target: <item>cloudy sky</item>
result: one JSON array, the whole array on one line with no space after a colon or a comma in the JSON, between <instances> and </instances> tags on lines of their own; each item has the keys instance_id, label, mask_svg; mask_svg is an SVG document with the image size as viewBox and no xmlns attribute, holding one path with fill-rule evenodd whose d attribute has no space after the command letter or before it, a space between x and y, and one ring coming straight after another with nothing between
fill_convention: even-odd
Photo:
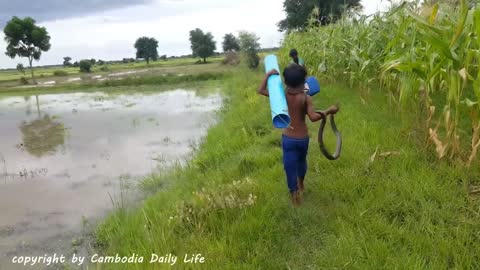
<instances>
[{"instance_id":1,"label":"cloudy sky","mask_svg":"<svg viewBox=\"0 0 480 270\"><path fill-rule=\"evenodd\" d=\"M30 16L36 19L40 25L46 27L51 37L52 46L35 65L61 64L64 56L69 56L76 60L90 58L109 60L121 59L125 57L135 57L134 42L140 36L153 36L159 41L159 54L180 55L191 53L189 42L189 31L196 28L211 32L217 42L217 49L221 50L222 37L227 33L236 33L241 30L255 32L261 39L260 41L263 47L279 46L282 36L277 30L276 23L285 17L282 6L283 0L127 0L0 0L0 29L13 15L21 17ZM0 68L15 67L17 63L26 63L25 59L11 59L4 54L3 30L0 34ZM369 14L385 8L387 0L362 0L365 13Z\"/></svg>"}]
</instances>

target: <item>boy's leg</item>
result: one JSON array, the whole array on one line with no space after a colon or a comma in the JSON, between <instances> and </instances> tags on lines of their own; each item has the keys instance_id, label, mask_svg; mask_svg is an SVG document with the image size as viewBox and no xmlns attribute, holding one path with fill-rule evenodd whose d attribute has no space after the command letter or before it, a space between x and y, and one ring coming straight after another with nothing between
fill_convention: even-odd
<instances>
[{"instance_id":1,"label":"boy's leg","mask_svg":"<svg viewBox=\"0 0 480 270\"><path fill-rule=\"evenodd\" d=\"M299 189L302 193L304 190L304 180L306 175L307 169L307 156L309 143L309 139L308 138L298 144L298 152L299 150L297 165L298 186Z\"/></svg>"},{"instance_id":2,"label":"boy's leg","mask_svg":"<svg viewBox=\"0 0 480 270\"><path fill-rule=\"evenodd\" d=\"M286 174L287 182L289 190L292 194L298 190L297 181L297 166L298 156L295 145L295 141L291 140L287 136L282 136L283 160L284 169Z\"/></svg>"}]
</instances>

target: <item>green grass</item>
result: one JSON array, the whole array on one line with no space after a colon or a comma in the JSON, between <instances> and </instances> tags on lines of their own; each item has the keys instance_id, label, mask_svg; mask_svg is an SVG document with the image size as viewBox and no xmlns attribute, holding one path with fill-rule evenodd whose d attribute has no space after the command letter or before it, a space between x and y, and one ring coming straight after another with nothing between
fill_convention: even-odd
<instances>
[{"instance_id":1,"label":"green grass","mask_svg":"<svg viewBox=\"0 0 480 270\"><path fill-rule=\"evenodd\" d=\"M160 84L190 81L202 80L208 77L218 77L233 70L233 66L228 66L217 63L209 63L205 64L194 64L142 69L139 73L127 74L120 76L115 76L111 77L112 73L117 73L111 71L99 73L77 74L73 76L61 76L41 78L37 79L39 85L31 85L21 86L19 81L4 82L0 82L0 93L11 92L21 93L24 92L43 90L52 92L67 88L69 89L90 88L93 86L105 86L150 84ZM55 85L42 86L42 82L55 81ZM102 80L95 79L94 77L99 75L103 76ZM78 81L70 81L70 79L79 79ZM124 70L127 71L135 71L133 70Z\"/></svg>"},{"instance_id":2,"label":"green grass","mask_svg":"<svg viewBox=\"0 0 480 270\"><path fill-rule=\"evenodd\" d=\"M172 86L178 87L189 86L193 83L198 84L207 81L216 81L232 75L228 71L220 72L213 72L211 73L207 71L206 73L189 74L182 76L173 75L157 76L147 75L140 77L127 77L116 80L97 81L93 80L85 81L79 84L74 83L59 85L48 87L15 88L0 88L0 96L25 95L72 92L112 91L117 92L116 87L122 92L121 88L126 87L149 85L154 85L158 90L167 89L171 89Z\"/></svg>"},{"instance_id":3,"label":"green grass","mask_svg":"<svg viewBox=\"0 0 480 270\"><path fill-rule=\"evenodd\" d=\"M101 68L106 66L108 68L108 72L117 72L136 69L157 68L190 66L200 59L196 58L180 58L178 59L171 59L167 61L151 61L149 65L144 61L140 62L124 63L98 65L94 65L92 69L92 73L105 74L106 72L102 71ZM34 73L37 79L53 77L55 71L59 71L67 73L69 75L76 75L78 76L85 75L79 72L79 67L34 67ZM18 80L23 76L30 80L31 76L30 71L27 67L25 70L25 74L15 70L6 70L0 71L0 82L5 81L14 81ZM220 56L207 59L209 63L218 63L224 58Z\"/></svg>"},{"instance_id":4,"label":"green grass","mask_svg":"<svg viewBox=\"0 0 480 270\"><path fill-rule=\"evenodd\" d=\"M321 155L315 140L318 124L312 124L308 171L304 206L298 209L291 207L281 162L280 132L271 127L268 100L256 94L257 83L261 80L261 74L248 71L239 71L225 82L226 104L220 114L220 123L211 129L191 161L183 168L177 167L164 174L147 178L140 187L150 195L138 208L120 208L107 218L98 228L96 235L98 249L105 255L130 255L134 253L146 256L147 263L151 253L164 254L172 252L182 258L185 253L202 253L206 258L206 264L193 266L177 263L175 269L474 269L480 268L480 210L477 201L467 196L467 187L478 175L449 163L438 161L418 138L422 138L410 124L415 115L400 117L386 98L372 90L372 95L362 101L357 91L336 85L326 85L314 100L318 109L340 101L342 108L336 119L337 125L343 134L344 146L341 160L329 162ZM171 269L165 265L102 265L108 269ZM387 151L397 151L400 155L380 156ZM335 141L331 135L328 143ZM377 148L376 158L371 159Z\"/></svg>"}]
</instances>

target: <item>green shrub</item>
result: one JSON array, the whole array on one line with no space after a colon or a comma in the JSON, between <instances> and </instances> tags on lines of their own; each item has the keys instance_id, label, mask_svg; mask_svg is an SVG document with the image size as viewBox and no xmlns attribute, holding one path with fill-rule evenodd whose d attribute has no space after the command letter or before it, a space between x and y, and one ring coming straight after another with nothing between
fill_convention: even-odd
<instances>
[{"instance_id":1,"label":"green shrub","mask_svg":"<svg viewBox=\"0 0 480 270\"><path fill-rule=\"evenodd\" d=\"M25 74L25 69L23 65L24 64L18 63L16 68L19 72L23 73L24 76Z\"/></svg>"},{"instance_id":2,"label":"green shrub","mask_svg":"<svg viewBox=\"0 0 480 270\"><path fill-rule=\"evenodd\" d=\"M260 62L260 59L257 53L248 53L245 55L247 62L247 64L249 68L254 69L258 67Z\"/></svg>"},{"instance_id":3,"label":"green shrub","mask_svg":"<svg viewBox=\"0 0 480 270\"><path fill-rule=\"evenodd\" d=\"M110 70L108 66L104 65L106 66L102 66L100 69L100 71L109 71Z\"/></svg>"},{"instance_id":4,"label":"green shrub","mask_svg":"<svg viewBox=\"0 0 480 270\"><path fill-rule=\"evenodd\" d=\"M27 78L23 76L21 77L20 78L20 83L23 85L28 85L29 84L28 79L25 79Z\"/></svg>"},{"instance_id":5,"label":"green shrub","mask_svg":"<svg viewBox=\"0 0 480 270\"><path fill-rule=\"evenodd\" d=\"M53 75L56 76L67 76L69 75L68 72L61 70L57 70L53 72Z\"/></svg>"},{"instance_id":6,"label":"green shrub","mask_svg":"<svg viewBox=\"0 0 480 270\"><path fill-rule=\"evenodd\" d=\"M84 72L86 73L91 72L92 62L89 60L81 60L79 64L80 70L80 72Z\"/></svg>"}]
</instances>

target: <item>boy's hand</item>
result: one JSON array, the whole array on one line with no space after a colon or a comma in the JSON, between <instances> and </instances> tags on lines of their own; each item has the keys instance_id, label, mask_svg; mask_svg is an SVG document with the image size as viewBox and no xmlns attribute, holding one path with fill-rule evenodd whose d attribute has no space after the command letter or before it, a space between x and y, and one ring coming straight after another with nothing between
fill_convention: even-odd
<instances>
[{"instance_id":1,"label":"boy's hand","mask_svg":"<svg viewBox=\"0 0 480 270\"><path fill-rule=\"evenodd\" d=\"M336 114L339 110L340 109L338 105L333 105L329 108L328 112L329 110L329 114Z\"/></svg>"},{"instance_id":2,"label":"boy's hand","mask_svg":"<svg viewBox=\"0 0 480 270\"><path fill-rule=\"evenodd\" d=\"M279 75L279 72L277 70L273 69L266 74L269 78L271 75Z\"/></svg>"},{"instance_id":3,"label":"boy's hand","mask_svg":"<svg viewBox=\"0 0 480 270\"><path fill-rule=\"evenodd\" d=\"M267 73L266 74L259 88L258 93L260 94L268 97L269 95L267 88L267 85L269 77L273 75L278 75L279 73L277 70L273 69Z\"/></svg>"},{"instance_id":4,"label":"boy's hand","mask_svg":"<svg viewBox=\"0 0 480 270\"><path fill-rule=\"evenodd\" d=\"M321 115L321 119L325 119L326 117L326 113L323 111L317 111L315 112Z\"/></svg>"}]
</instances>

